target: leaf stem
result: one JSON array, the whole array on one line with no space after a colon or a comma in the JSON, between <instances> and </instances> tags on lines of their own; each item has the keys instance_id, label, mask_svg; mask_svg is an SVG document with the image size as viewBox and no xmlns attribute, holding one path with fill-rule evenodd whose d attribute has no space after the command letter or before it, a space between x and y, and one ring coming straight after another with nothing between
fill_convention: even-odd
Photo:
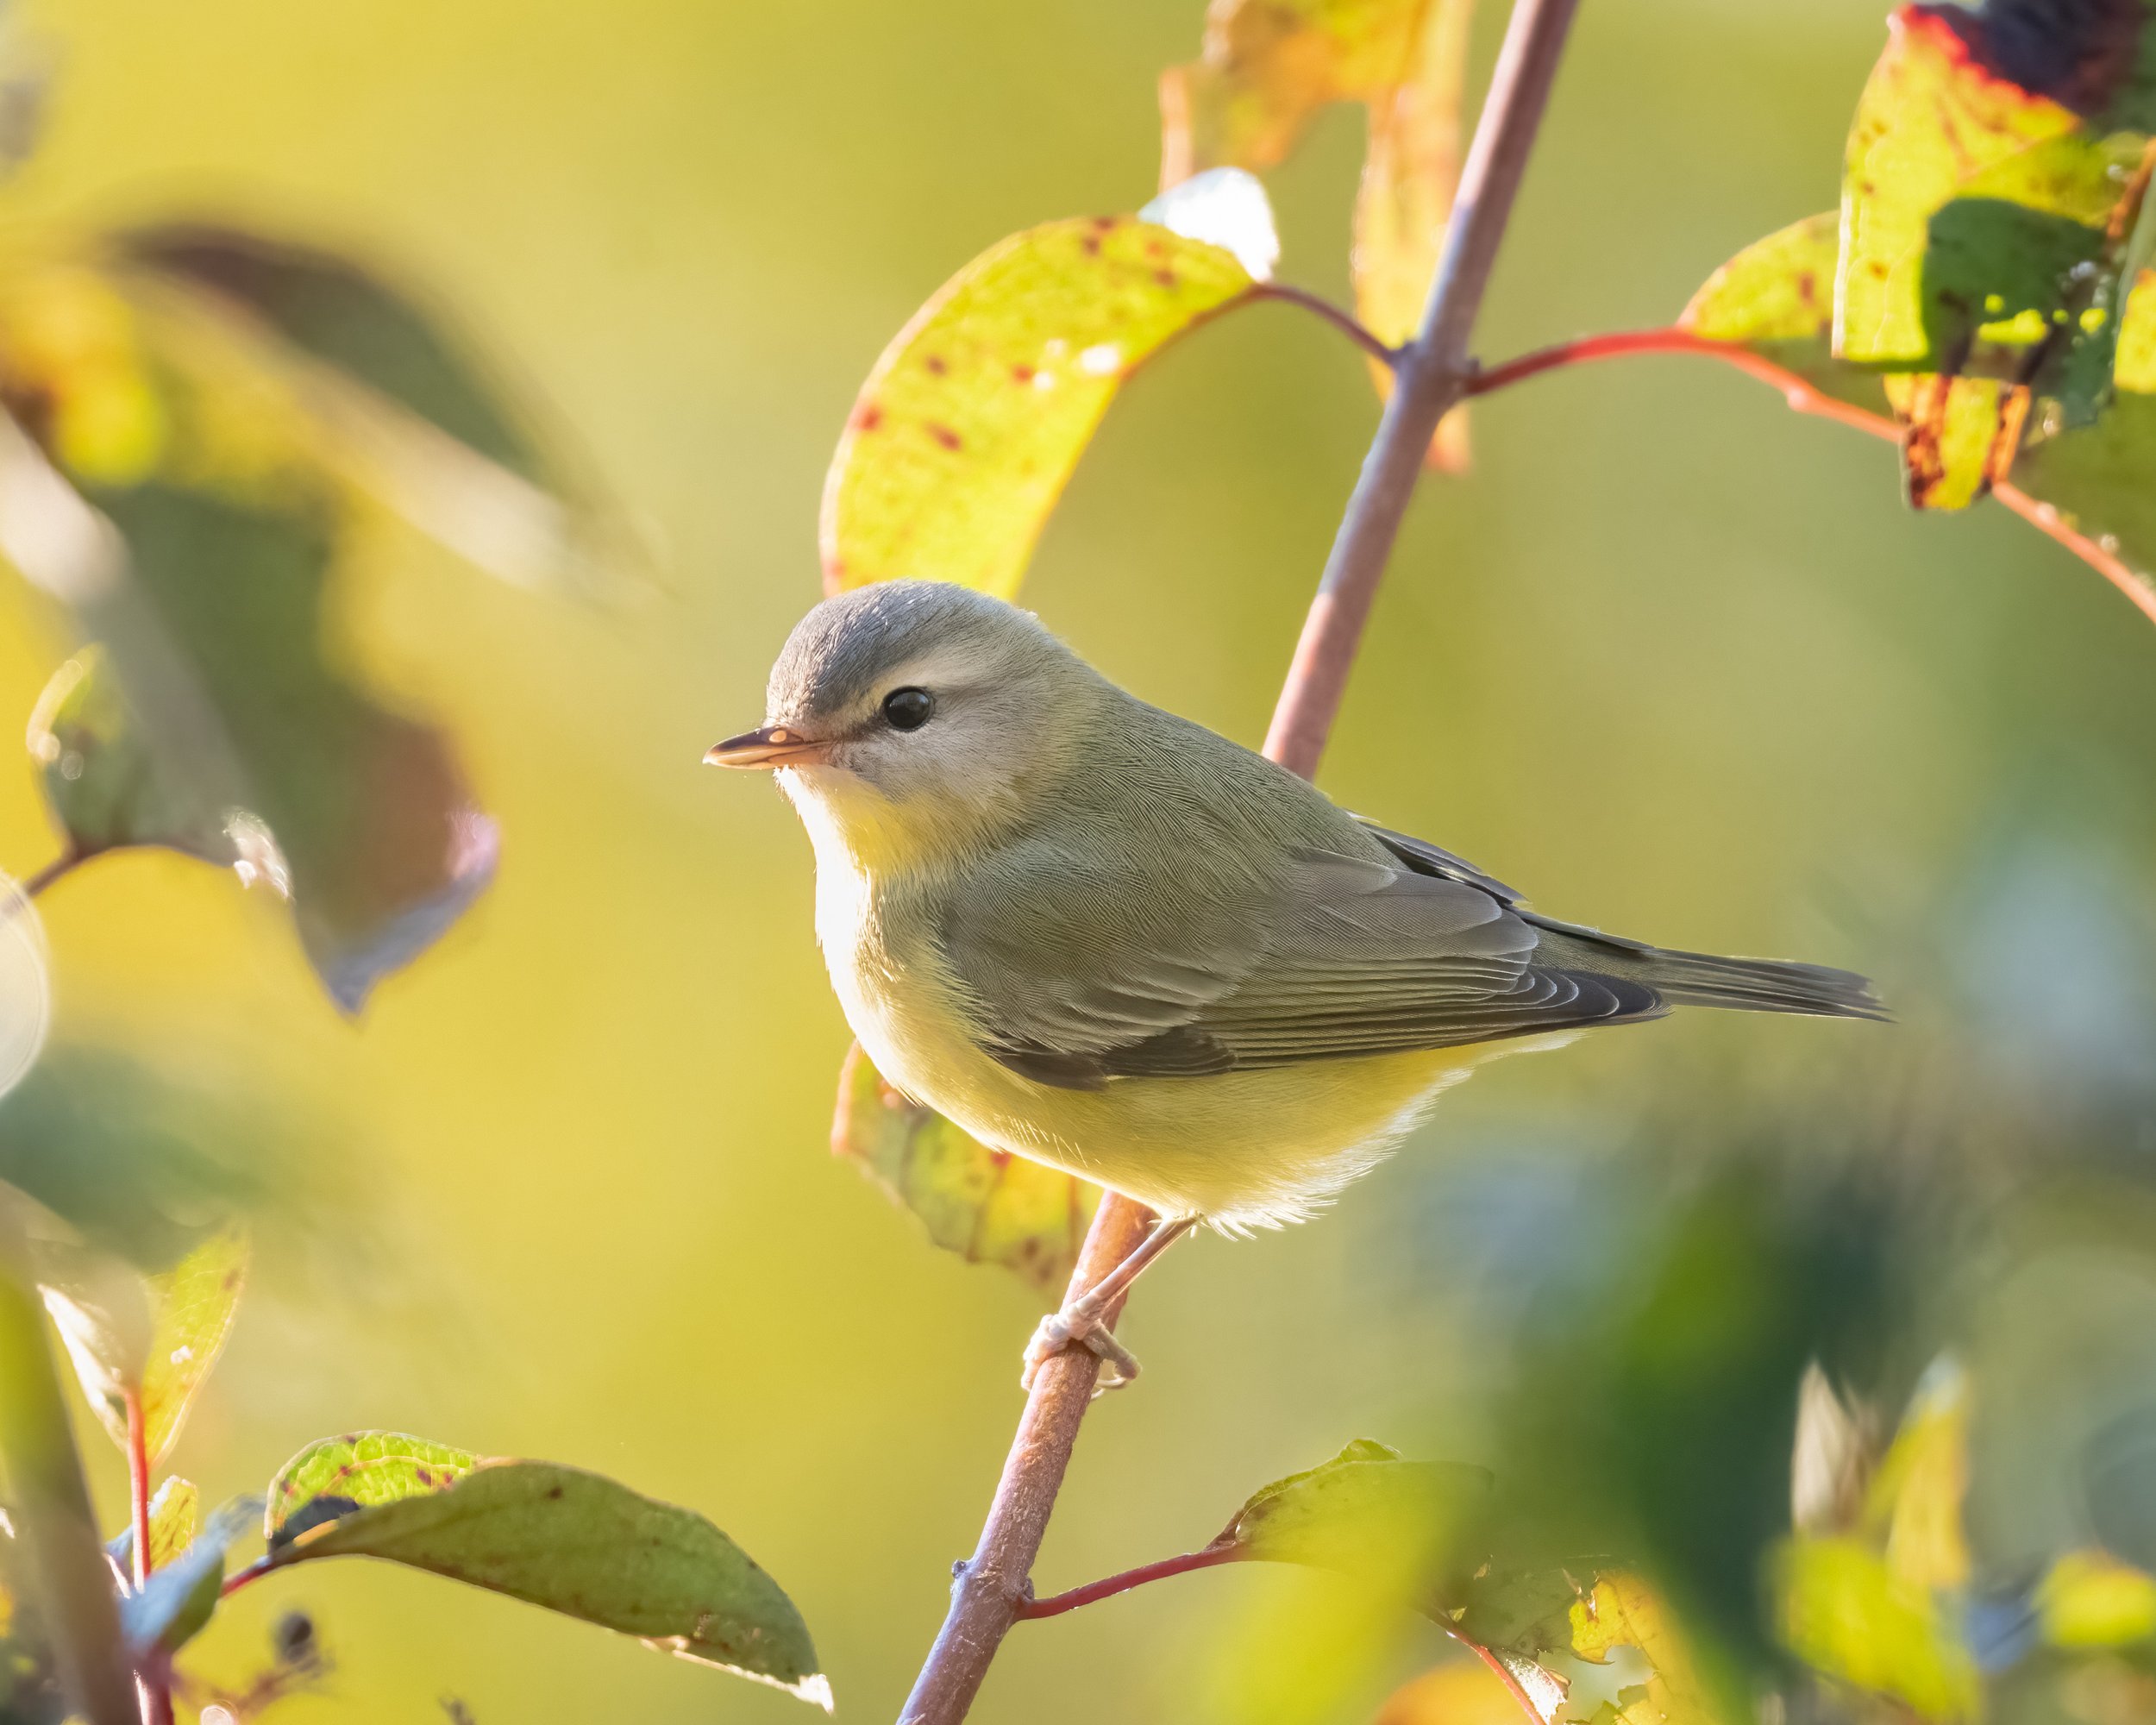
<instances>
[{"instance_id":1,"label":"leaf stem","mask_svg":"<svg viewBox=\"0 0 2156 1725\"><path fill-rule=\"evenodd\" d=\"M1713 340L1675 326L1594 336L1540 349L1481 372L1467 385L1466 394L1479 397L1542 373L1583 363L1644 353L1688 353L1713 357L1778 389L1791 410L1833 420L1885 441L1899 442L1901 430L1891 419L1829 396L1808 380L1739 343ZM1991 487L1997 500L2091 567L2153 623L2156 623L2156 586L2103 544L2071 526L2053 505L2032 497L2006 480Z\"/></svg>"},{"instance_id":2,"label":"leaf stem","mask_svg":"<svg viewBox=\"0 0 2156 1725\"><path fill-rule=\"evenodd\" d=\"M256 1559L229 1576L222 1583L220 1590L220 1599L226 1599L271 1572L276 1565L269 1554Z\"/></svg>"},{"instance_id":3,"label":"leaf stem","mask_svg":"<svg viewBox=\"0 0 2156 1725\"><path fill-rule=\"evenodd\" d=\"M1517 0L1463 173L1450 227L1418 336L1398 357L1395 387L1307 619L1267 739L1267 755L1307 777L1313 773L1337 712L1373 599L1439 418L1463 396L1470 373L1465 351L1578 0ZM1037 1371L973 1558L958 1570L948 1615L900 1715L900 1725L953 1725L965 1717L1002 1640L1025 1604L1030 1575L1099 1372L1099 1361L1087 1351L1064 1350ZM1084 1294L1144 1239L1150 1213L1132 1200L1110 1192L1099 1208L1071 1284L1072 1297Z\"/></svg>"},{"instance_id":4,"label":"leaf stem","mask_svg":"<svg viewBox=\"0 0 2156 1725\"><path fill-rule=\"evenodd\" d=\"M1056 1615L1150 1583L1242 1559L1246 1553L1240 1545L1232 1541L1208 1546L1198 1551L1157 1560L1043 1599L1026 1601L1015 1614L1020 1621L1027 1621Z\"/></svg>"},{"instance_id":5,"label":"leaf stem","mask_svg":"<svg viewBox=\"0 0 2156 1725\"><path fill-rule=\"evenodd\" d=\"M154 1566L150 1551L150 1486L146 1423L140 1393L130 1389L124 1396L133 1548L132 1559L134 1582L138 1591L146 1582Z\"/></svg>"},{"instance_id":6,"label":"leaf stem","mask_svg":"<svg viewBox=\"0 0 2156 1725\"><path fill-rule=\"evenodd\" d=\"M1344 518L1303 630L1266 743L1266 754L1307 777L1313 773L1340 706L1372 604L1439 419L1466 393L1473 373L1466 354L1469 340L1545 105L1578 0L1516 0L1485 105L1466 158L1446 237L1417 338L1398 357L1395 386Z\"/></svg>"},{"instance_id":7,"label":"leaf stem","mask_svg":"<svg viewBox=\"0 0 2156 1725\"><path fill-rule=\"evenodd\" d=\"M1396 368L1404 350L1388 345L1345 309L1313 292L1287 284L1266 281L1253 290L1250 297L1277 301L1303 308L1334 327L1378 362Z\"/></svg>"}]
</instances>

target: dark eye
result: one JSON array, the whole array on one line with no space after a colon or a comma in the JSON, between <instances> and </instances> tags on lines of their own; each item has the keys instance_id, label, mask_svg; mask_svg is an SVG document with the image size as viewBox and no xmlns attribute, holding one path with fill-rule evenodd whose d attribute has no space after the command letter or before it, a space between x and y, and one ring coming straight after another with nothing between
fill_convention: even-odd
<instances>
[{"instance_id":1,"label":"dark eye","mask_svg":"<svg viewBox=\"0 0 2156 1725\"><path fill-rule=\"evenodd\" d=\"M929 692L923 688L909 687L893 691L882 702L881 712L887 722L895 730L910 732L918 730L928 722L934 711L934 700Z\"/></svg>"}]
</instances>

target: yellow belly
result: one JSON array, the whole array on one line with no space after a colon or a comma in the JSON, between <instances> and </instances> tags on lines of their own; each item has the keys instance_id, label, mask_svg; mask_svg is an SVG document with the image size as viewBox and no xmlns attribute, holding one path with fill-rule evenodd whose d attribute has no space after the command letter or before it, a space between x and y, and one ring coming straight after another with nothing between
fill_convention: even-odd
<instances>
[{"instance_id":1,"label":"yellow belly","mask_svg":"<svg viewBox=\"0 0 2156 1725\"><path fill-rule=\"evenodd\" d=\"M1169 1215L1194 1215L1230 1231L1300 1220L1384 1157L1438 1094L1490 1057L1569 1042L1570 1035L1185 1078L1113 1078L1094 1091L1037 1084L989 1057L974 1041L960 990L928 932L876 902L867 880L810 820L818 849L818 931L835 988L855 1033L886 1080L992 1145L1098 1182Z\"/></svg>"},{"instance_id":2,"label":"yellow belly","mask_svg":"<svg viewBox=\"0 0 2156 1725\"><path fill-rule=\"evenodd\" d=\"M943 989L915 970L895 988L835 961L831 974L855 1032L886 1080L992 1145L1094 1181L1170 1215L1195 1215L1230 1231L1300 1220L1384 1157L1437 1095L1489 1057L1570 1039L1562 1037L1184 1078L1114 1078L1094 1091L1055 1088L1029 1080L984 1054L940 999Z\"/></svg>"}]
</instances>

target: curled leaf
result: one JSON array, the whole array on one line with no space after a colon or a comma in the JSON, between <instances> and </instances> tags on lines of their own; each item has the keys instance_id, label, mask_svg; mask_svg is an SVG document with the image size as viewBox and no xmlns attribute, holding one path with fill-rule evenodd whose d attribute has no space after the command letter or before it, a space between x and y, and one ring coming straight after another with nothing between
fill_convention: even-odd
<instances>
[{"instance_id":1,"label":"curled leaf","mask_svg":"<svg viewBox=\"0 0 2156 1725\"><path fill-rule=\"evenodd\" d=\"M916 1106L889 1088L857 1044L849 1050L842 1070L832 1144L834 1154L854 1162L895 1201L920 1219L933 1243L967 1259L1006 1268L1051 1297L1068 1281L1100 1194L1097 1189L1073 1176L982 1145L934 1111Z\"/></svg>"},{"instance_id":2,"label":"curled leaf","mask_svg":"<svg viewBox=\"0 0 2156 1725\"><path fill-rule=\"evenodd\" d=\"M454 1458L463 1453L400 1438L376 1458L379 1465L352 1471L365 1440L332 1440L354 1446L351 1459L325 1470L335 1452L318 1445L287 1470L271 1508L273 1567L338 1555L373 1556L492 1590L636 1637L659 1649L772 1684L829 1710L831 1695L798 1610L768 1576L705 1518L578 1469L532 1461L491 1460L439 1469L418 1458L422 1451ZM367 1503L338 1489L294 1502L298 1481L319 1477L373 1493ZM423 1467L438 1482L431 1490L417 1486Z\"/></svg>"},{"instance_id":3,"label":"curled leaf","mask_svg":"<svg viewBox=\"0 0 2156 1725\"><path fill-rule=\"evenodd\" d=\"M1126 216L1053 222L1009 238L968 264L928 302L881 355L861 392L825 480L820 540L826 586L831 592L894 578L937 579L1012 596L1044 524L1106 410L1125 380L1163 345L1250 293L1257 282L1231 251Z\"/></svg>"}]
</instances>

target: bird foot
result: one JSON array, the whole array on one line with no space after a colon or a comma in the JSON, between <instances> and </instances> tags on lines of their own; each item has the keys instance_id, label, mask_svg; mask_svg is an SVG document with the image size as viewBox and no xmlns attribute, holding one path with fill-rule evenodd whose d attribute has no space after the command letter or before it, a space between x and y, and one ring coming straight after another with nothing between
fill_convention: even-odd
<instances>
[{"instance_id":1,"label":"bird foot","mask_svg":"<svg viewBox=\"0 0 2156 1725\"><path fill-rule=\"evenodd\" d=\"M1030 1393L1042 1364L1073 1345L1084 1347L1102 1360L1106 1371L1093 1393L1097 1396L1124 1386L1136 1378L1141 1370L1137 1358L1114 1337L1097 1312L1083 1298L1043 1319L1025 1348L1020 1385Z\"/></svg>"}]
</instances>

